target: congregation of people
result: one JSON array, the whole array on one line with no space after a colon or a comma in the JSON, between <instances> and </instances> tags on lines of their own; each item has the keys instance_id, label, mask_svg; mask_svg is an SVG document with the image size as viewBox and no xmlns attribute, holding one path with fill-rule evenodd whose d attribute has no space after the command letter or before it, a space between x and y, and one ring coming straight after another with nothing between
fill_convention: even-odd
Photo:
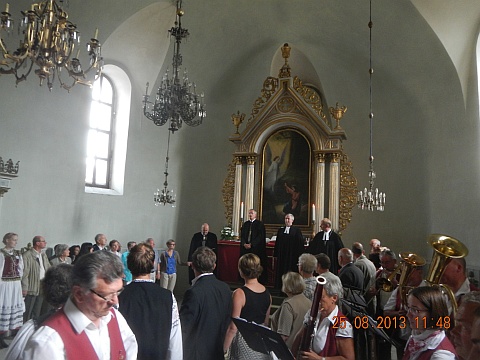
<instances>
[{"instance_id":1,"label":"congregation of people","mask_svg":"<svg viewBox=\"0 0 480 360\"><path fill-rule=\"evenodd\" d=\"M35 236L29 248L17 249L18 234L6 233L0 255L0 348L8 348L5 359L179 359L277 359L275 352L251 346L238 321L246 322L272 330L295 359L391 360L392 349L398 360L450 359L471 360L480 356L480 291L468 279L465 258L450 258L439 281L442 285L426 283L424 266L416 266L403 284L401 260L391 248L382 246L380 240L372 238L368 255L361 242L355 242L347 249L327 218L320 220L321 231L307 244L299 227L294 226L294 214L285 214L285 225L278 229L273 252L275 265L273 287L267 286L266 231L255 210L251 208L240 232L238 275L242 285L232 291L230 286L217 278L218 239L206 222L192 237L186 262L182 262L173 239L167 240L165 250L156 249L153 237L141 242L128 241L125 252L117 239L108 242L105 234L97 234L93 242L77 245L57 244L49 257L44 236ZM174 293L177 277L177 266L188 266L190 286L178 302ZM277 307L272 304L273 293L283 294L283 301ZM452 291L453 299L446 295L445 286ZM305 336L310 345L303 349ZM313 321L312 334L308 332Z\"/></svg>"}]
</instances>

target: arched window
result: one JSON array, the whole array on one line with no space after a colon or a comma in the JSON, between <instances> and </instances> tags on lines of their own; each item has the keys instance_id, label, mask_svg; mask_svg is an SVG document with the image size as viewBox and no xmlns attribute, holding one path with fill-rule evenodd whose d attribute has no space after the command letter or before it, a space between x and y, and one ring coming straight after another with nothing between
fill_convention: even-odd
<instances>
[{"instance_id":1,"label":"arched window","mask_svg":"<svg viewBox=\"0 0 480 360\"><path fill-rule=\"evenodd\" d=\"M130 80L123 70L113 65L105 65L102 75L95 82L93 86L89 119L89 128L87 142L85 184L85 192L113 195L123 195L126 156L129 122L131 87Z\"/></svg>"},{"instance_id":2,"label":"arched window","mask_svg":"<svg viewBox=\"0 0 480 360\"><path fill-rule=\"evenodd\" d=\"M87 185L95 187L109 188L111 175L111 164L113 149L112 145L113 139L113 124L115 120L115 101L114 91L111 82L108 77L102 74L100 78L93 84L92 98L89 119L89 128L87 144L86 175L85 181Z\"/></svg>"}]
</instances>

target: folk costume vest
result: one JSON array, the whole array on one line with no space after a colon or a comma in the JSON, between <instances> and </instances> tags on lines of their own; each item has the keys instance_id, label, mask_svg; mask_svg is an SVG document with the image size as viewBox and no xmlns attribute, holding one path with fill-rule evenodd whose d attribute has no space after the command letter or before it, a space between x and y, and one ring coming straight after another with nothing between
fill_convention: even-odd
<instances>
[{"instance_id":1,"label":"folk costume vest","mask_svg":"<svg viewBox=\"0 0 480 360\"><path fill-rule=\"evenodd\" d=\"M56 331L62 339L65 349L66 359L71 360L98 359L98 357L85 331L77 334L66 315L63 309L58 310L58 311L45 321L43 325L50 327ZM113 310L110 310L112 314L112 318L107 325L110 339L110 360L123 360L126 358L126 354L117 319ZM78 350L82 348L82 352Z\"/></svg>"}]
</instances>

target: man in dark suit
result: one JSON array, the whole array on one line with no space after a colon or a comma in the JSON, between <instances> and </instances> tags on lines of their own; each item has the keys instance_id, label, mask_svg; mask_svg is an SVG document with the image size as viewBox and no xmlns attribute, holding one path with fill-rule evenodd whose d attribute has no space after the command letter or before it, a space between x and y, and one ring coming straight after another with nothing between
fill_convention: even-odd
<instances>
[{"instance_id":1,"label":"man in dark suit","mask_svg":"<svg viewBox=\"0 0 480 360\"><path fill-rule=\"evenodd\" d=\"M223 345L227 329L231 321L232 301L231 291L227 284L220 281L213 275L216 259L215 253L209 247L199 247L192 255L192 265L195 275L191 288L185 292L180 311L180 315L183 337L183 354L185 360L192 360L223 359Z\"/></svg>"},{"instance_id":2,"label":"man in dark suit","mask_svg":"<svg viewBox=\"0 0 480 360\"><path fill-rule=\"evenodd\" d=\"M332 223L327 217L321 220L320 228L321 226L322 231L318 232L310 243L307 252L316 255L320 253L325 253L331 260L331 265L330 270L333 274L337 275L340 268L338 261L338 251L344 247L343 243L339 235L331 229Z\"/></svg>"},{"instance_id":3,"label":"man in dark suit","mask_svg":"<svg viewBox=\"0 0 480 360\"><path fill-rule=\"evenodd\" d=\"M107 241L107 239L105 235L103 234L97 234L95 237L95 245L93 245L93 251L106 250L108 250L107 245L106 247Z\"/></svg>"},{"instance_id":4,"label":"man in dark suit","mask_svg":"<svg viewBox=\"0 0 480 360\"><path fill-rule=\"evenodd\" d=\"M282 287L282 275L290 271L298 272L298 258L304 251L304 245L303 236L299 228L292 226L294 221L294 215L288 213L285 217L285 226L281 227L277 232L274 251L274 257L277 257L276 268L275 287L279 289Z\"/></svg>"},{"instance_id":5,"label":"man in dark suit","mask_svg":"<svg viewBox=\"0 0 480 360\"><path fill-rule=\"evenodd\" d=\"M187 264L189 267L189 282L191 285L194 278L194 272L192 268L192 256L196 249L203 246L206 246L213 250L216 255L217 253L217 237L215 233L209 232L209 223L204 223L201 227L201 232L195 233L192 238L188 254Z\"/></svg>"},{"instance_id":6,"label":"man in dark suit","mask_svg":"<svg viewBox=\"0 0 480 360\"><path fill-rule=\"evenodd\" d=\"M260 258L261 264L263 271L258 280L263 284L266 284L267 280L267 265L266 242L266 233L264 223L256 219L258 213L253 209L249 209L248 214L249 220L244 223L241 229L241 235L240 256L241 256L247 253L252 253L256 255Z\"/></svg>"}]
</instances>

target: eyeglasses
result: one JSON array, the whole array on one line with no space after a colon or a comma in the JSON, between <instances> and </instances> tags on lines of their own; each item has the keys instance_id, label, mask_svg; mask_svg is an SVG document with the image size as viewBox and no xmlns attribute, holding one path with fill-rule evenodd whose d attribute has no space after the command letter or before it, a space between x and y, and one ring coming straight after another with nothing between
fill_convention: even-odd
<instances>
[{"instance_id":1,"label":"eyeglasses","mask_svg":"<svg viewBox=\"0 0 480 360\"><path fill-rule=\"evenodd\" d=\"M426 309L420 309L412 307L408 307L407 305L407 312L409 312L413 314L413 315L417 315L421 312L427 312L430 310Z\"/></svg>"},{"instance_id":2,"label":"eyeglasses","mask_svg":"<svg viewBox=\"0 0 480 360\"><path fill-rule=\"evenodd\" d=\"M88 290L102 299L106 302L111 302L114 298L119 296L124 289L125 288L123 288L118 291L106 296L104 296L98 293L92 289L90 289Z\"/></svg>"}]
</instances>

